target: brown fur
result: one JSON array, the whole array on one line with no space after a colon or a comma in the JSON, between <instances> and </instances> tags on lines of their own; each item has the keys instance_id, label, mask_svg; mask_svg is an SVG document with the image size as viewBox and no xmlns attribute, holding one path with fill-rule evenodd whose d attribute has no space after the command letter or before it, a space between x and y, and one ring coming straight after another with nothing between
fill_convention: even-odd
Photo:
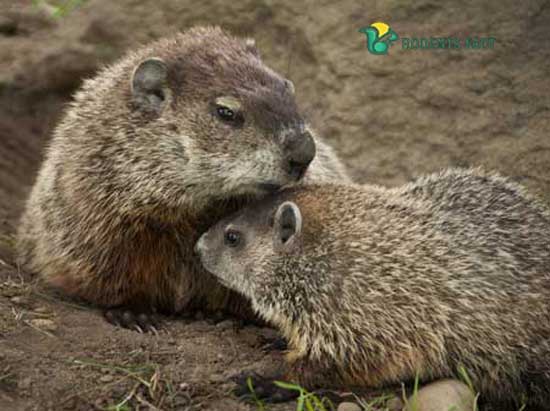
<instances>
[{"instance_id":1,"label":"brown fur","mask_svg":"<svg viewBox=\"0 0 550 411\"><path fill-rule=\"evenodd\" d=\"M502 177L477 170L449 170L398 188L322 185L288 190L223 220L204 235L197 245L203 264L225 284L251 299L255 310L264 318L277 326L289 341L289 372L286 377L309 388L333 386L346 387L358 385L376 387L413 379L417 373L423 381L456 375L458 366L463 365L484 399L509 405L515 401L520 402L523 393L531 406L549 404L550 397L550 213L519 186ZM231 248L223 241L226 230L239 234L239 244ZM295 220L282 224L282 210L299 209Z\"/></svg>"},{"instance_id":2,"label":"brown fur","mask_svg":"<svg viewBox=\"0 0 550 411\"><path fill-rule=\"evenodd\" d=\"M211 309L227 309L240 314L248 306L235 294L220 286L201 267L193 253L193 246L201 234L218 219L238 209L243 204L266 193L256 186L265 182L287 185L294 183L282 166L285 154L282 142L288 134L310 132L297 107L288 81L263 64L251 42L235 38L217 28L195 28L171 38L160 40L129 54L84 83L56 130L19 227L18 246L21 263L29 270L39 273L45 281L71 295L105 307L125 307L172 312L195 306ZM308 169L303 181L346 180L345 172L329 147L316 138L317 156ZM139 65L154 58L166 66L167 76L158 95L139 95L132 85ZM241 104L245 122L234 126L226 125L216 117L213 103L227 95Z\"/></svg>"}]
</instances>

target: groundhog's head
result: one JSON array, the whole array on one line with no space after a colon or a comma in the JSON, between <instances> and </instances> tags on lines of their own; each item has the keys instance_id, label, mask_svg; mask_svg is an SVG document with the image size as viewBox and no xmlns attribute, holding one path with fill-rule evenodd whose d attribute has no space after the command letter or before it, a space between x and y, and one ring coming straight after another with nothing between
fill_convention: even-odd
<instances>
[{"instance_id":1,"label":"groundhog's head","mask_svg":"<svg viewBox=\"0 0 550 411\"><path fill-rule=\"evenodd\" d=\"M330 270L328 257L317 257L323 254L322 250L312 250L312 248L323 248L323 242L318 236L323 235L324 228L315 221L304 221L300 207L287 192L282 192L245 208L240 212L221 221L215 225L200 238L195 247L204 267L218 278L224 285L241 293L252 300L254 307L264 316L276 303L279 311L284 303L293 311L299 310L303 305L308 303L306 296L311 288L323 289L315 286L328 280L326 275Z\"/></svg>"},{"instance_id":2,"label":"groundhog's head","mask_svg":"<svg viewBox=\"0 0 550 411\"><path fill-rule=\"evenodd\" d=\"M296 105L292 83L266 66L261 60L253 41L232 37L218 28L196 28L170 39L161 40L130 55L85 86L85 91L78 99L82 105L93 94L86 92L93 88L94 101L101 100L104 110L97 122L113 129L109 139L118 139L118 148L112 150L119 170L125 175L118 178L127 191L134 191L152 203L159 200L175 205L208 203L213 198L221 199L244 194L264 194L300 180L304 175L316 152L314 140Z\"/></svg>"}]
</instances>

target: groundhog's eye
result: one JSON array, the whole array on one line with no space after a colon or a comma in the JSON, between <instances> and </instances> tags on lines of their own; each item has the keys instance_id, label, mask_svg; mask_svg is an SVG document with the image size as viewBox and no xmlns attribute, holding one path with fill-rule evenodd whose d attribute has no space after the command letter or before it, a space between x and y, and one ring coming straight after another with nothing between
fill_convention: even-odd
<instances>
[{"instance_id":1,"label":"groundhog's eye","mask_svg":"<svg viewBox=\"0 0 550 411\"><path fill-rule=\"evenodd\" d=\"M238 117L236 112L233 110L229 108L224 106L218 105L216 109L216 111L219 117L223 120L227 122L236 122Z\"/></svg>"},{"instance_id":2,"label":"groundhog's eye","mask_svg":"<svg viewBox=\"0 0 550 411\"><path fill-rule=\"evenodd\" d=\"M224 241L227 246L231 247L235 247L239 244L241 240L241 236L240 233L234 230L229 230L225 232Z\"/></svg>"}]
</instances>

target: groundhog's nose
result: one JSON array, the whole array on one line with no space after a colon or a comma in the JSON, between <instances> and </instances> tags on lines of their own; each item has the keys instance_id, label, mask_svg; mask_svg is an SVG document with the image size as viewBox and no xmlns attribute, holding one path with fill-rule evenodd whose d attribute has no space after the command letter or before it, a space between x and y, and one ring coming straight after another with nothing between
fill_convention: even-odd
<instances>
[{"instance_id":1,"label":"groundhog's nose","mask_svg":"<svg viewBox=\"0 0 550 411\"><path fill-rule=\"evenodd\" d=\"M305 131L304 132L294 133L286 137L284 144L286 155L287 165L289 174L293 179L298 180L303 177L309 165L315 157L316 151L315 143L312 136L309 132Z\"/></svg>"}]
</instances>

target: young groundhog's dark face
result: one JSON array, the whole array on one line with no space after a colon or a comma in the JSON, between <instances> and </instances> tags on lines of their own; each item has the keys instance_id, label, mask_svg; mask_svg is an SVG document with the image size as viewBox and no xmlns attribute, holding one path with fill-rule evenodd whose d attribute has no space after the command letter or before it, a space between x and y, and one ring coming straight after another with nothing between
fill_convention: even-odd
<instances>
[{"instance_id":1,"label":"young groundhog's dark face","mask_svg":"<svg viewBox=\"0 0 550 411\"><path fill-rule=\"evenodd\" d=\"M299 208L295 202L269 199L247 208L235 215L222 220L202 236L195 247L204 267L218 278L224 285L245 295L255 303L268 296L271 300L278 291L291 292L292 285L300 283L297 279L301 276L307 276L307 266L302 265L301 258L303 237L302 228L302 216ZM286 278L289 274L293 276L293 281Z\"/></svg>"},{"instance_id":2,"label":"young groundhog's dark face","mask_svg":"<svg viewBox=\"0 0 550 411\"><path fill-rule=\"evenodd\" d=\"M150 163L152 157L164 162L148 172L148 178L155 181L159 190L180 187L182 201L188 198L196 205L202 200L207 202L214 198L223 198L245 194L264 194L295 182L303 177L315 155L315 142L296 106L292 84L263 64L252 42L233 38L218 29L202 29L189 32L174 40L158 46L158 55L144 58L135 65L130 83L131 94L130 107L135 124L133 133L139 141L141 154L137 162ZM143 143L149 147L148 157L142 157Z\"/></svg>"}]
</instances>

